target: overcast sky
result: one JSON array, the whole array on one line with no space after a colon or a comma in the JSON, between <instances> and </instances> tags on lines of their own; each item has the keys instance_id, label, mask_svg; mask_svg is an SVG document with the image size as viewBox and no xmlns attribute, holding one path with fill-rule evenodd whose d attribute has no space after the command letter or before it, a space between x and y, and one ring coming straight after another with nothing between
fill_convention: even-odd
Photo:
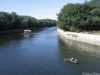
<instances>
[{"instance_id":1,"label":"overcast sky","mask_svg":"<svg viewBox=\"0 0 100 75\"><path fill-rule=\"evenodd\" d=\"M19 15L26 15L34 17L38 19L43 19L47 18L52 19L57 19L57 18L56 14L60 12L61 8L64 8L62 7L68 3L83 3L86 1L84 0L0 0L0 11L3 11L11 13L11 12L15 12ZM86 0L88 1L90 0Z\"/></svg>"}]
</instances>

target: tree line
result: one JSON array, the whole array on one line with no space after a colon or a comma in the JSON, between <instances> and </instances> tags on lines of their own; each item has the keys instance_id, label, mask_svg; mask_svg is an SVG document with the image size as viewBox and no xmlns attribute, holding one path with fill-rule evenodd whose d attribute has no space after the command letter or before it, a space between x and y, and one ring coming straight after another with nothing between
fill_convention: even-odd
<instances>
[{"instance_id":1,"label":"tree line","mask_svg":"<svg viewBox=\"0 0 100 75\"><path fill-rule=\"evenodd\" d=\"M87 31L100 30L100 0L89 0L91 1L86 1L83 3L82 4L78 3L75 4L69 3L66 5L64 5L60 12L60 13L57 14L58 18L57 26L60 28L65 30L78 32L86 30L84 31Z\"/></svg>"},{"instance_id":2,"label":"tree line","mask_svg":"<svg viewBox=\"0 0 100 75\"><path fill-rule=\"evenodd\" d=\"M37 19L33 17L29 16L23 16L16 14L16 12L9 13L7 12L2 12L4 11L0 12L0 31L13 30L19 29L32 28L36 28L47 27L56 26L56 20L48 19Z\"/></svg>"}]
</instances>

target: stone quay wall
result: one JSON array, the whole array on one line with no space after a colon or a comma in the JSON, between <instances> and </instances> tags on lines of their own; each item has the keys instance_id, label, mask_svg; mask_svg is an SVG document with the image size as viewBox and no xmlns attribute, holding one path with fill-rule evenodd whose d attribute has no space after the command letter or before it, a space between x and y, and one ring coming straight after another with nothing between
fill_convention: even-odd
<instances>
[{"instance_id":1,"label":"stone quay wall","mask_svg":"<svg viewBox=\"0 0 100 75\"><path fill-rule=\"evenodd\" d=\"M96 45L100 46L100 35L86 34L82 33L78 33L74 32L64 31L58 28L57 30L58 34L64 37L64 38L73 40L83 42L90 44Z\"/></svg>"}]
</instances>

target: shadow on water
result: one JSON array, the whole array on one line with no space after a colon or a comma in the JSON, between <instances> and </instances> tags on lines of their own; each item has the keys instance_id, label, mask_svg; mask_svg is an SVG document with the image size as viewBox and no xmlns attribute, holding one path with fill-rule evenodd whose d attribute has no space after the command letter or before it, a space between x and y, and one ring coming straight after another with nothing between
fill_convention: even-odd
<instances>
[{"instance_id":1,"label":"shadow on water","mask_svg":"<svg viewBox=\"0 0 100 75\"><path fill-rule=\"evenodd\" d=\"M15 44L19 44L22 40L23 42L23 39L28 40L30 40L34 38L34 34L36 36L37 33L43 30L42 28L40 29L32 29L32 32L29 34L24 34L22 31L19 33L8 34L4 35L6 34L0 35L0 46L2 46L12 44L15 42L17 43ZM18 42L16 42L16 41L17 41Z\"/></svg>"},{"instance_id":2,"label":"shadow on water","mask_svg":"<svg viewBox=\"0 0 100 75\"><path fill-rule=\"evenodd\" d=\"M89 44L76 41L72 40L66 39L60 35L59 36L59 47L63 56L64 59L67 58L73 57L78 59L79 61L79 63L77 67L75 67L74 66L74 71L75 69L77 73L82 74L82 72L91 72L89 73L98 72L96 73L100 72L100 63L99 65L100 61L99 59L100 57L100 46L97 46ZM68 66L69 65L67 61L67 65L69 68L73 68L72 66Z\"/></svg>"}]
</instances>

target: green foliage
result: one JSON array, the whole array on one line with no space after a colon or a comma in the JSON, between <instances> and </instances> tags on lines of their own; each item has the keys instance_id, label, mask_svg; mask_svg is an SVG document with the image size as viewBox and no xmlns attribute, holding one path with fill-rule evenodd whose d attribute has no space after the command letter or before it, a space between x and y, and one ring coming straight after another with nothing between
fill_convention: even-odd
<instances>
[{"instance_id":1,"label":"green foliage","mask_svg":"<svg viewBox=\"0 0 100 75\"><path fill-rule=\"evenodd\" d=\"M39 27L37 28L43 27L47 27L56 26L56 20L47 19L43 19L39 20L33 17L29 16L22 16L18 15L14 12L10 13L12 14L5 12L0 12L0 31L11 30L17 29L30 28L35 28Z\"/></svg>"},{"instance_id":2,"label":"green foliage","mask_svg":"<svg viewBox=\"0 0 100 75\"><path fill-rule=\"evenodd\" d=\"M57 26L62 29L67 30L78 32L85 30L87 31L90 30L90 31L95 30L100 30L100 0L92 0L88 2L86 0L85 3L81 4L77 3L76 4L72 4L70 3L66 5L61 9L60 13L57 14L58 17Z\"/></svg>"}]
</instances>

